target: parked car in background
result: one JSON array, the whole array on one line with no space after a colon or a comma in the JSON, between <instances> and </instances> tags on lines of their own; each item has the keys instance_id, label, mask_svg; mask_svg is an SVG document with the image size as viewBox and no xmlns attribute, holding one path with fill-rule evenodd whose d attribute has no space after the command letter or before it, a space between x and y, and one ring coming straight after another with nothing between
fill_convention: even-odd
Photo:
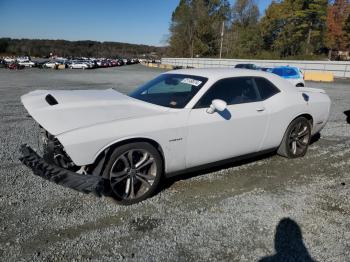
<instances>
[{"instance_id":1,"label":"parked car in background","mask_svg":"<svg viewBox=\"0 0 350 262\"><path fill-rule=\"evenodd\" d=\"M6 57L5 56L4 61L9 64L14 62L17 60L14 58L10 57Z\"/></svg>"},{"instance_id":2,"label":"parked car in background","mask_svg":"<svg viewBox=\"0 0 350 262\"><path fill-rule=\"evenodd\" d=\"M117 61L115 60L111 60L110 63L112 67L114 67L118 65Z\"/></svg>"},{"instance_id":3,"label":"parked car in background","mask_svg":"<svg viewBox=\"0 0 350 262\"><path fill-rule=\"evenodd\" d=\"M8 64L8 65L7 67L12 70L20 70L25 68L25 66L23 65L18 64L20 63L15 62Z\"/></svg>"},{"instance_id":4,"label":"parked car in background","mask_svg":"<svg viewBox=\"0 0 350 262\"><path fill-rule=\"evenodd\" d=\"M87 69L91 67L91 65L89 65L89 63L81 61L72 61L70 65L69 63L69 68L74 69Z\"/></svg>"},{"instance_id":5,"label":"parked car in background","mask_svg":"<svg viewBox=\"0 0 350 262\"><path fill-rule=\"evenodd\" d=\"M100 67L104 67L103 68L110 66L109 65L107 60L102 60L101 63Z\"/></svg>"},{"instance_id":6,"label":"parked car in background","mask_svg":"<svg viewBox=\"0 0 350 262\"><path fill-rule=\"evenodd\" d=\"M305 85L304 77L301 70L299 68L295 67L286 66L282 66L280 67L276 67L269 70L268 71L277 75L278 75L292 83L294 86L299 87L304 87Z\"/></svg>"},{"instance_id":7,"label":"parked car in background","mask_svg":"<svg viewBox=\"0 0 350 262\"><path fill-rule=\"evenodd\" d=\"M124 58L123 61L125 65L130 65L131 64L131 60L128 58Z\"/></svg>"},{"instance_id":8,"label":"parked car in background","mask_svg":"<svg viewBox=\"0 0 350 262\"><path fill-rule=\"evenodd\" d=\"M153 194L161 181L162 176L169 176L226 161L271 151L288 158L302 157L306 154L311 137L319 132L325 126L329 116L330 100L324 90L312 88L295 88L287 81L276 75L256 70L230 69L216 69L181 69L164 73L127 95L121 93L113 89L103 90L37 90L22 96L21 101L28 112L42 128L45 157L42 158L26 144L22 148L22 162L33 170L35 174L56 183L85 193L112 196L121 204L132 204L143 200Z\"/></svg>"},{"instance_id":9,"label":"parked car in background","mask_svg":"<svg viewBox=\"0 0 350 262\"><path fill-rule=\"evenodd\" d=\"M56 67L59 63L56 61L48 61L50 62L46 62L44 65L45 68L52 68L52 69L56 68Z\"/></svg>"},{"instance_id":10,"label":"parked car in background","mask_svg":"<svg viewBox=\"0 0 350 262\"><path fill-rule=\"evenodd\" d=\"M41 61L36 63L36 67L41 69L46 68L45 64L49 61Z\"/></svg>"},{"instance_id":11,"label":"parked car in background","mask_svg":"<svg viewBox=\"0 0 350 262\"><path fill-rule=\"evenodd\" d=\"M26 67L35 67L36 65L36 63L32 61L27 60L26 62L25 60L23 61L18 62L19 65L22 65Z\"/></svg>"},{"instance_id":12,"label":"parked car in background","mask_svg":"<svg viewBox=\"0 0 350 262\"><path fill-rule=\"evenodd\" d=\"M139 61L137 58L132 58L131 61L132 64L136 64L140 62Z\"/></svg>"},{"instance_id":13,"label":"parked car in background","mask_svg":"<svg viewBox=\"0 0 350 262\"><path fill-rule=\"evenodd\" d=\"M249 69L254 70L258 70L258 67L254 64L239 64L235 65L235 68Z\"/></svg>"}]
</instances>

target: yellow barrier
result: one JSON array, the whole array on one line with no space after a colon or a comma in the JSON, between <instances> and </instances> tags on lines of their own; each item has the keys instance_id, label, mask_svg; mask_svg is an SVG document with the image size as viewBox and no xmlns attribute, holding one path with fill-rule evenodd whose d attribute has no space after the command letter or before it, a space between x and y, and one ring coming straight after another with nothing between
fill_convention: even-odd
<instances>
[{"instance_id":1,"label":"yellow barrier","mask_svg":"<svg viewBox=\"0 0 350 262\"><path fill-rule=\"evenodd\" d=\"M304 79L308 81L314 81L329 82L333 82L334 80L334 78L333 73L329 72L317 71L305 71L304 75Z\"/></svg>"}]
</instances>

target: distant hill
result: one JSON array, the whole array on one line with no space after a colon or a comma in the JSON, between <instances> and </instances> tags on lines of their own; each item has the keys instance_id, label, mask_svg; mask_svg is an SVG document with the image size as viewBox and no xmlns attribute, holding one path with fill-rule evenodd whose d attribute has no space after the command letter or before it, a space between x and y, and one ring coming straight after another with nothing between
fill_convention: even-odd
<instances>
[{"instance_id":1,"label":"distant hill","mask_svg":"<svg viewBox=\"0 0 350 262\"><path fill-rule=\"evenodd\" d=\"M41 57L47 57L51 53L58 56L67 57L107 57L105 58L114 57L132 57L136 56L141 57L142 55L160 57L165 53L166 49L165 47L160 47L144 45L115 42L101 42L85 40L81 41L54 40L38 39L22 39L0 38L0 55L14 55L23 56L25 55Z\"/></svg>"}]
</instances>

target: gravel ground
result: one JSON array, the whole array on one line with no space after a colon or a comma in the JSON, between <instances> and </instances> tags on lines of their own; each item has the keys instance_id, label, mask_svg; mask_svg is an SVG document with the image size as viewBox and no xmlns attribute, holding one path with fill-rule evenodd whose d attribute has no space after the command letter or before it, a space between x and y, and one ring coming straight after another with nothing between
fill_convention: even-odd
<instances>
[{"instance_id":1,"label":"gravel ground","mask_svg":"<svg viewBox=\"0 0 350 262\"><path fill-rule=\"evenodd\" d=\"M216 260L227 261L307 261L313 259L319 261L350 261L350 126L343 111L350 110L350 82L344 80L329 84L308 82L308 86L325 88L332 100L332 108L329 122L323 131L320 139L312 144L305 158L291 160L276 156L268 156L224 166L212 170L189 174L170 180L157 195L139 204L131 206L119 206L108 199L86 195L55 185L35 176L18 161L20 144L27 143L36 148L38 129L32 119L26 117L26 113L19 100L20 95L36 89L103 89L113 87L124 92L157 75L161 71L136 65L110 69L61 71L30 69L19 71L0 70L0 181L0 261L77 261L96 260L111 261L126 260L149 261L209 261Z\"/></svg>"}]
</instances>

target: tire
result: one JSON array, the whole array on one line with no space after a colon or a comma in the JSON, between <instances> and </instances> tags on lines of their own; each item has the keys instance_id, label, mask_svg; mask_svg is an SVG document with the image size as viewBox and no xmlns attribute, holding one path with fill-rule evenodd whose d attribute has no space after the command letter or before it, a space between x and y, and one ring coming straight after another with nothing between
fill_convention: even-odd
<instances>
[{"instance_id":1,"label":"tire","mask_svg":"<svg viewBox=\"0 0 350 262\"><path fill-rule=\"evenodd\" d=\"M104 177L108 179L110 183L111 195L118 204L127 205L138 203L152 196L157 188L161 179L163 171L163 161L161 156L157 149L150 144L145 142L136 142L134 143L126 144L116 148L112 153L107 163L104 173Z\"/></svg>"},{"instance_id":2,"label":"tire","mask_svg":"<svg viewBox=\"0 0 350 262\"><path fill-rule=\"evenodd\" d=\"M277 152L280 155L289 158L295 158L302 157L306 154L311 137L311 125L309 121L304 117L298 117L291 122L286 131Z\"/></svg>"}]
</instances>

